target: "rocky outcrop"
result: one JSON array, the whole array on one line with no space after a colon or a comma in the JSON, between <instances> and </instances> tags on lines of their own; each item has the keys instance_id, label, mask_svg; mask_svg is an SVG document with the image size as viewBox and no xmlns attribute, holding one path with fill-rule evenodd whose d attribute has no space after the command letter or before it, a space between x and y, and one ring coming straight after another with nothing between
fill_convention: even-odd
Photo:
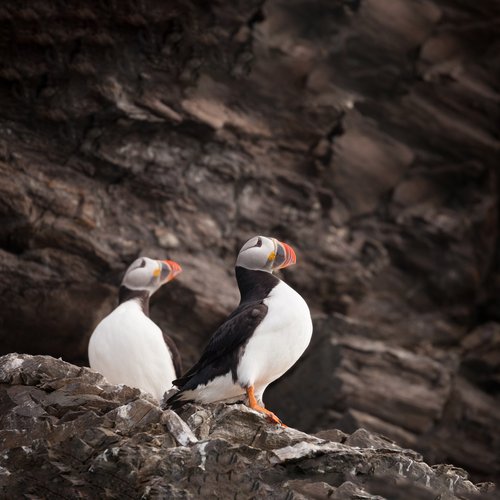
<instances>
[{"instance_id":1,"label":"rocky outcrop","mask_svg":"<svg viewBox=\"0 0 500 500\"><path fill-rule=\"evenodd\" d=\"M291 243L298 252L298 265L284 272L285 278L305 296L315 315L316 337L302 365L284 381L267 392L268 402L302 429L312 431L337 425L349 432L361 425L424 452L427 461L450 461L470 469L476 479L492 477L500 471L498 456L500 281L498 223L499 94L496 73L499 67L498 33L499 3L495 0L470 3L445 0L316 0L201 2L193 0L87 1L78 5L51 0L3 0L0 7L0 350L47 354L86 365L86 345L96 323L114 306L120 276L137 254L178 259L186 272L158 293L152 303L152 318L179 343L186 366L196 359L211 332L238 301L231 271L238 246L253 234L271 234Z\"/></svg>"},{"instance_id":2,"label":"rocky outcrop","mask_svg":"<svg viewBox=\"0 0 500 500\"><path fill-rule=\"evenodd\" d=\"M104 498L277 498L290 499L315 498L392 500L405 498L420 499L473 499L492 489L492 485L476 486L469 481L465 471L448 465L428 466L417 452L401 448L385 438L360 429L349 435L337 430L324 431L316 436L268 423L262 416L242 405L187 406L180 416L170 410L162 410L148 395L124 386L111 386L97 373L50 357L12 354L0 358L0 489L3 498L46 498L53 497Z\"/></svg>"}]
</instances>

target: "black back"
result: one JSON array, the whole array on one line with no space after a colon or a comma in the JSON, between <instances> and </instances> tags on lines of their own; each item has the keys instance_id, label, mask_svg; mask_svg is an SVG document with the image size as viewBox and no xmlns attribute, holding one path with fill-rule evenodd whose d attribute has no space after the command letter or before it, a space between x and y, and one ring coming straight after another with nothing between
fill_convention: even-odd
<instances>
[{"instance_id":1,"label":"black back","mask_svg":"<svg viewBox=\"0 0 500 500\"><path fill-rule=\"evenodd\" d=\"M173 383L181 389L167 401L167 405L173 408L177 408L188 402L182 399L182 392L196 388L199 384L205 384L217 377L231 372L234 382L237 378L237 367L245 346L255 330L267 314L267 307L263 302L275 286L279 283L279 279L267 272L250 270L240 267L236 267L236 277L241 296L240 304L214 333L199 360L189 371Z\"/></svg>"}]
</instances>

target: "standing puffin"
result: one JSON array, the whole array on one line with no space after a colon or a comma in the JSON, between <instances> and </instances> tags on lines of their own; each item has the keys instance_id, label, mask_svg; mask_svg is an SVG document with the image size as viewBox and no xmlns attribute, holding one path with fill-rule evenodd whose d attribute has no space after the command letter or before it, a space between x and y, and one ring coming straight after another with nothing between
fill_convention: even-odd
<instances>
[{"instance_id":1,"label":"standing puffin","mask_svg":"<svg viewBox=\"0 0 500 500\"><path fill-rule=\"evenodd\" d=\"M151 296L164 284L170 281L182 271L180 265L171 260L154 260L144 256L134 261L126 271L119 290L119 305L98 324L91 336L88 348L90 367L98 371L112 384L123 384L141 389L153 395L158 401L162 400L164 393L172 387L172 381L181 374L180 356L172 339L165 334L161 330L149 317L149 301Z\"/></svg>"},{"instance_id":2,"label":"standing puffin","mask_svg":"<svg viewBox=\"0 0 500 500\"><path fill-rule=\"evenodd\" d=\"M263 393L269 384L280 377L298 360L309 344L312 333L312 323L309 309L305 301L295 290L272 274L274 270L283 268L296 263L295 253L290 246L271 237L255 236L245 243L238 254L235 271L241 298L239 305L213 335L197 363L183 376L173 382L180 390L168 399L167 406L177 409L187 402L209 403L219 401L232 402L246 400L250 408L265 414L273 422L281 424L280 419L264 407L262 400Z\"/></svg>"}]
</instances>

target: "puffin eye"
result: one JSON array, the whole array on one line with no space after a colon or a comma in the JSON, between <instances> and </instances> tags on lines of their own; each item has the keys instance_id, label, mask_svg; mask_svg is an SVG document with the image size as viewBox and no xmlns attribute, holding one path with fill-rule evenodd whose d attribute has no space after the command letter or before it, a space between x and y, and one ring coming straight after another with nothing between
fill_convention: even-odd
<instances>
[{"instance_id":1,"label":"puffin eye","mask_svg":"<svg viewBox=\"0 0 500 500\"><path fill-rule=\"evenodd\" d=\"M256 247L261 247L262 245L262 239L259 237L255 246Z\"/></svg>"},{"instance_id":2,"label":"puffin eye","mask_svg":"<svg viewBox=\"0 0 500 500\"><path fill-rule=\"evenodd\" d=\"M146 261L143 259L139 267L140 268L142 268L146 266Z\"/></svg>"}]
</instances>

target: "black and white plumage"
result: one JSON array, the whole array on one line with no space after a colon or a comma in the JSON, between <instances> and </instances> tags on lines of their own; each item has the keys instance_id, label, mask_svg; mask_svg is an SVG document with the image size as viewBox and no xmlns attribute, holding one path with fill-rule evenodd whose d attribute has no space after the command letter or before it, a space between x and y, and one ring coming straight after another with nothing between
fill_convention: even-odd
<instances>
[{"instance_id":1,"label":"black and white plumage","mask_svg":"<svg viewBox=\"0 0 500 500\"><path fill-rule=\"evenodd\" d=\"M126 385L139 388L151 394L160 401L167 390L171 389L173 381L181 372L180 357L174 342L149 317L149 301L152 294L182 271L177 262L166 260L154 260L146 257L142 257L133 262L126 271L119 290L119 305L97 325L90 339L88 350L90 366L103 375L110 383Z\"/></svg>"},{"instance_id":2,"label":"black and white plumage","mask_svg":"<svg viewBox=\"0 0 500 500\"><path fill-rule=\"evenodd\" d=\"M272 271L295 263L295 253L291 247L273 238L258 236L249 240L241 249L236 262L236 277L241 296L240 304L214 333L198 362L186 373L173 383L181 390L169 398L167 405L175 409L190 401L205 403L220 401L235 401L247 399L250 407L267 414L275 423L281 421L262 406L262 396L268 385L281 376L298 360L310 342L312 331L312 323L309 309L303 298L288 285L273 275Z\"/></svg>"}]
</instances>

